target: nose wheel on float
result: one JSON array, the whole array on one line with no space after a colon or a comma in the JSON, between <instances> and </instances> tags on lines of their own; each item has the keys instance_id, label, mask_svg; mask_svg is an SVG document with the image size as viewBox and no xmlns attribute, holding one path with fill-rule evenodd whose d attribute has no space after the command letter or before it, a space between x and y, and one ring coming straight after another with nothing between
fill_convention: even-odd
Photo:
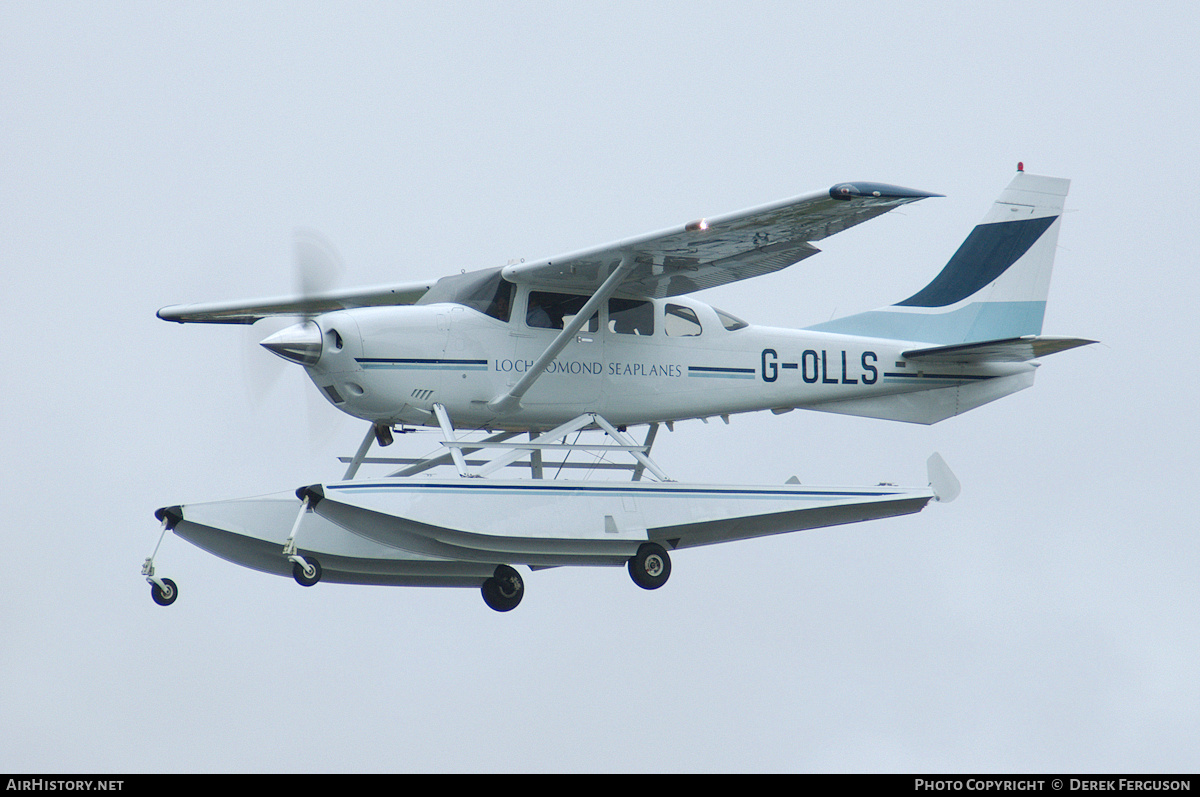
<instances>
[{"instance_id":1,"label":"nose wheel on float","mask_svg":"<svg viewBox=\"0 0 1200 797\"><path fill-rule=\"evenodd\" d=\"M310 555L305 557L296 556L293 561L292 574L297 583L302 586L309 587L315 585L321 580L322 572L319 562Z\"/></svg>"},{"instance_id":2,"label":"nose wheel on float","mask_svg":"<svg viewBox=\"0 0 1200 797\"><path fill-rule=\"evenodd\" d=\"M169 579L156 576L154 561L167 531L172 528L178 519L164 509L160 509L155 514L162 523L160 536L152 555L145 560L141 572L151 587L151 597L156 604L162 606L168 606L175 602L179 593L175 582Z\"/></svg>"},{"instance_id":3,"label":"nose wheel on float","mask_svg":"<svg viewBox=\"0 0 1200 797\"><path fill-rule=\"evenodd\" d=\"M305 587L310 587L316 584L321 580L322 570L318 561L312 556L300 556L296 546L295 541L305 514L311 511L316 502L313 496L304 487L296 491L297 495L301 500L301 506L290 535L285 543L282 553L292 564L292 574L297 583Z\"/></svg>"},{"instance_id":4,"label":"nose wheel on float","mask_svg":"<svg viewBox=\"0 0 1200 797\"><path fill-rule=\"evenodd\" d=\"M151 581L151 595L155 603L161 606L168 606L172 604L178 596L178 589L175 583L170 579L165 578Z\"/></svg>"}]
</instances>

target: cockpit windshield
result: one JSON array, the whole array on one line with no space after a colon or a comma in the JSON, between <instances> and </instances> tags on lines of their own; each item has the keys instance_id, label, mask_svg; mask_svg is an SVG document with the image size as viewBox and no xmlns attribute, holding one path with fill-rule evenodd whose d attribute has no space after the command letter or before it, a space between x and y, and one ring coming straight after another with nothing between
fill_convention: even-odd
<instances>
[{"instance_id":1,"label":"cockpit windshield","mask_svg":"<svg viewBox=\"0 0 1200 797\"><path fill-rule=\"evenodd\" d=\"M728 313L714 307L713 309L716 313L723 326L726 330L733 331L748 327L748 323Z\"/></svg>"},{"instance_id":2,"label":"cockpit windshield","mask_svg":"<svg viewBox=\"0 0 1200 797\"><path fill-rule=\"evenodd\" d=\"M504 322L510 321L514 285L502 278L500 267L445 277L439 280L416 304L454 303L466 306Z\"/></svg>"}]
</instances>

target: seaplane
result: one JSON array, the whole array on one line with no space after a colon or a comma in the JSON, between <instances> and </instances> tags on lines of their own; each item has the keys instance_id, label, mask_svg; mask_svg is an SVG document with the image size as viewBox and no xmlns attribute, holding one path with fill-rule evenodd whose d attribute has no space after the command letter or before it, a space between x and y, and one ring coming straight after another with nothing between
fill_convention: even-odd
<instances>
[{"instance_id":1,"label":"seaplane","mask_svg":"<svg viewBox=\"0 0 1200 797\"><path fill-rule=\"evenodd\" d=\"M659 430L690 419L729 419L730 414L803 409L920 424L935 424L1031 386L1040 358L1096 341L1041 335L1050 279L1069 180L1028 174L1020 164L1014 178L941 270L921 290L892 305L794 330L759 326L694 298L696 292L780 271L819 253L814 243L901 206L941 195L874 182L844 182L824 190L540 260L364 289L307 291L277 298L163 307L157 316L167 322L248 325L276 315L296 321L260 341L267 350L304 369L324 401L367 424L366 433L340 480L308 484L283 494L161 507L158 543L142 568L156 603L170 606L180 593L173 580L156 575L156 558L168 531L225 560L311 586L321 583L476 588L494 611L510 611L523 599L527 571L566 566L624 566L637 587L653 591L668 582L674 553L686 548L916 513L933 500L954 500L961 486L940 455L928 458L928 485L851 487L711 484L675 481L649 456ZM417 430L440 438L435 451L419 457L370 456L371 450ZM388 471L372 478L358 474L363 465Z\"/></svg>"}]
</instances>

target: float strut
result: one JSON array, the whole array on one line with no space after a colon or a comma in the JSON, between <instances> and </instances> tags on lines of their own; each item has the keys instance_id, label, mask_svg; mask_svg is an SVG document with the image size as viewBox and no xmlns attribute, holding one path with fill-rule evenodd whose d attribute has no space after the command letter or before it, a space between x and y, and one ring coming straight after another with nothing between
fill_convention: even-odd
<instances>
[{"instance_id":1,"label":"float strut","mask_svg":"<svg viewBox=\"0 0 1200 797\"><path fill-rule=\"evenodd\" d=\"M312 569L308 562L301 556L297 554L295 540L305 513L309 511L310 505L310 499L307 494L303 497L301 507L294 524L290 535L285 544L282 554L292 562L299 565L307 571Z\"/></svg>"},{"instance_id":2,"label":"float strut","mask_svg":"<svg viewBox=\"0 0 1200 797\"><path fill-rule=\"evenodd\" d=\"M151 556L145 560L141 572L146 578L147 582L160 588L167 592L167 588L160 579L155 576L155 569L154 562L165 535L170 528L170 518L164 514L162 521L162 527L159 539Z\"/></svg>"},{"instance_id":3,"label":"float strut","mask_svg":"<svg viewBox=\"0 0 1200 797\"><path fill-rule=\"evenodd\" d=\"M343 481L347 481L353 479L370 449L371 443L377 439L377 427L373 424L369 429L343 477Z\"/></svg>"}]
</instances>

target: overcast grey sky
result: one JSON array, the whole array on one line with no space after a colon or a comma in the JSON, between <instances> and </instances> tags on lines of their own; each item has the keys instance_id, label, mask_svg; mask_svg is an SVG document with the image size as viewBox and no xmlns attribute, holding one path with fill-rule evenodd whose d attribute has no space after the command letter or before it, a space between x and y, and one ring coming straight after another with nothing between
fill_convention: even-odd
<instances>
[{"instance_id":1,"label":"overcast grey sky","mask_svg":"<svg viewBox=\"0 0 1200 797\"><path fill-rule=\"evenodd\" d=\"M470 771L475 770L1196 771L1200 718L1195 352L1198 21L1193 3L735 3L45 3L0 3L0 262L4 262L3 561L0 589L0 771ZM168 537L158 570L179 583L182 597L169 610L154 606L138 569L157 541L156 507L273 492L339 476L362 431L313 398L298 368L261 390L253 373L270 361L240 329L168 326L153 315L164 304L276 295L291 290L291 233L317 228L339 248L350 285L418 279L576 249L853 180L879 180L944 193L823 242L824 253L786 271L698 296L755 322L797 327L900 300L929 281L1008 182L1018 159L1032 172L1073 179L1044 331L1104 341L1046 359L1033 389L930 428L811 413L735 417L729 426L691 422L660 438L655 457L676 479L760 483L922 483L926 455L940 450L964 485L958 501L906 518L681 552L665 589L643 593L618 569L559 569L530 574L520 609L497 616L474 591L297 585L240 568Z\"/></svg>"}]
</instances>

